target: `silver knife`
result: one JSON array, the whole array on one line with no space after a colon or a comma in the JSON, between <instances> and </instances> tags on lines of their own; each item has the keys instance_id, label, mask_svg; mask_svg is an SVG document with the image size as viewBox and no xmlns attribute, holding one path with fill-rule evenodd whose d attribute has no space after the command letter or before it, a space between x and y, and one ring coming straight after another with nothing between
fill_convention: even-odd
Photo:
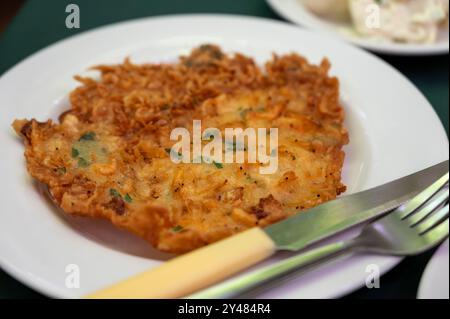
<instances>
[{"instance_id":1,"label":"silver knife","mask_svg":"<svg viewBox=\"0 0 450 319\"><path fill-rule=\"evenodd\" d=\"M86 296L90 298L174 298L187 296L195 292L212 285L269 257L279 250L299 251L312 244L367 221L380 216L394 209L413 197L448 172L450 162L446 161L416 173L372 189L336 199L262 229L256 227L173 259L157 267ZM194 296L203 296L199 294Z\"/></svg>"},{"instance_id":2,"label":"silver knife","mask_svg":"<svg viewBox=\"0 0 450 319\"><path fill-rule=\"evenodd\" d=\"M264 229L265 233L276 243L278 250L286 250L297 251L323 239L379 216L399 206L416 195L450 170L448 160L441 163L413 174L368 190L342 197L315 207L307 211L270 226Z\"/></svg>"}]
</instances>

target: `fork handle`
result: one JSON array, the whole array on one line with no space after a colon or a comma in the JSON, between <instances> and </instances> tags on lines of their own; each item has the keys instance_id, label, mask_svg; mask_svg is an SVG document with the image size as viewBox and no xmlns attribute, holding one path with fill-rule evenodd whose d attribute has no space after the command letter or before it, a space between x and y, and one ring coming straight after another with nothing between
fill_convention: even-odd
<instances>
[{"instance_id":1,"label":"fork handle","mask_svg":"<svg viewBox=\"0 0 450 319\"><path fill-rule=\"evenodd\" d=\"M348 252L357 245L355 241L349 240L330 244L310 250L304 253L286 259L276 263L226 281L223 283L204 290L187 297L193 299L226 298L231 298L249 290L295 270L299 270L320 262L323 262Z\"/></svg>"}]
</instances>

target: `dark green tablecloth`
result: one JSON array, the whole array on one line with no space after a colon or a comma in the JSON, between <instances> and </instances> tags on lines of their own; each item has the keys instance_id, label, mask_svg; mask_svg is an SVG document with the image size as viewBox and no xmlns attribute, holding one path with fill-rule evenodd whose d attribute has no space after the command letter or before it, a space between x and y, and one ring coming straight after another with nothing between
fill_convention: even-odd
<instances>
[{"instance_id":1,"label":"dark green tablecloth","mask_svg":"<svg viewBox=\"0 0 450 319\"><path fill-rule=\"evenodd\" d=\"M263 0L98 0L28 0L8 28L0 37L0 75L29 55L54 42L80 32L100 26L116 22L140 17L181 13L228 13L257 16L275 19L280 19L268 6ZM380 56L405 74L427 97L439 115L448 133L449 112L448 55L429 57L404 57ZM424 268L432 253L428 252L419 256L407 258L399 265L381 278L381 289L362 289L348 296L348 298L415 298L420 278ZM7 298L40 297L40 295L19 283L0 270L0 298ZM66 15L65 10L68 3L74 3L79 5L81 13L81 29L66 29L65 24Z\"/></svg>"}]
</instances>

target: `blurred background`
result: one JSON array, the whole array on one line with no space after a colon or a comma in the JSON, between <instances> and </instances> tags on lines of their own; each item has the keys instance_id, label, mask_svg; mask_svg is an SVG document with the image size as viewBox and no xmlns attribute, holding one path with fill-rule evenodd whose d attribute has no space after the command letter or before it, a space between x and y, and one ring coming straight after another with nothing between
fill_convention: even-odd
<instances>
[{"instance_id":1,"label":"blurred background","mask_svg":"<svg viewBox=\"0 0 450 319\"><path fill-rule=\"evenodd\" d=\"M2 1L0 5L0 34L1 34L9 23L16 13L20 8L24 1L25 0L11 0L7 1Z\"/></svg>"}]
</instances>

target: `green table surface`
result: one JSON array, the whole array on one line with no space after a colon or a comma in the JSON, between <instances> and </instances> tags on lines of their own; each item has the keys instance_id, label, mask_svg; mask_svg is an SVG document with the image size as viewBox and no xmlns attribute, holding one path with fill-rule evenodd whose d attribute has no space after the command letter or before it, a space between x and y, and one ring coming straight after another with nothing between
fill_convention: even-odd
<instances>
[{"instance_id":1,"label":"green table surface","mask_svg":"<svg viewBox=\"0 0 450 319\"><path fill-rule=\"evenodd\" d=\"M120 21L136 18L160 15L190 13L221 13L257 16L273 19L283 20L262 0L137 0L28 0L0 38L0 75L31 54L57 41L78 33L100 26ZM425 57L401 57L380 55L380 57L401 71L419 88L432 104L444 125L448 135L449 115L448 55ZM371 289L363 288L351 294L345 298L415 298L422 273L433 252L430 251L421 255L404 259L400 264L381 278L381 284L379 289ZM43 298L40 294L28 288L0 270L0 298ZM70 3L78 4L80 8L81 25L80 29L66 29L65 24L66 13L65 8Z\"/></svg>"}]
</instances>

